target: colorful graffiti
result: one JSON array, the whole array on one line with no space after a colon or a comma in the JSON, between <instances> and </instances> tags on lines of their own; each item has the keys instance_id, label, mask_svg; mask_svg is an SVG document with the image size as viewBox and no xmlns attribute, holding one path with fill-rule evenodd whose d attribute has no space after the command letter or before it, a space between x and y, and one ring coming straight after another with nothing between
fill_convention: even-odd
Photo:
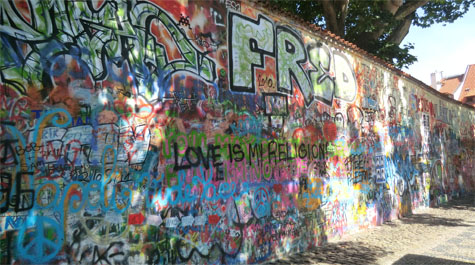
<instances>
[{"instance_id":1,"label":"colorful graffiti","mask_svg":"<svg viewBox=\"0 0 475 265\"><path fill-rule=\"evenodd\" d=\"M267 12L262 6L233 0L207 2L111 0L85 1L20 1L0 1L0 175L0 264L151 264L166 263L229 264L258 263L303 250L354 230L363 229L409 213L415 208L438 204L475 188L475 110L450 101L415 82L341 45L321 32L310 32L290 19Z\"/></svg>"}]
</instances>

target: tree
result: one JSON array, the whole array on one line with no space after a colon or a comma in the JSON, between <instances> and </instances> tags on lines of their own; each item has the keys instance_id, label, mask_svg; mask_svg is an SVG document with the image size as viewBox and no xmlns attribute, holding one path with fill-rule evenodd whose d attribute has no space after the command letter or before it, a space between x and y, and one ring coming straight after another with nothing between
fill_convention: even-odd
<instances>
[{"instance_id":1,"label":"tree","mask_svg":"<svg viewBox=\"0 0 475 265\"><path fill-rule=\"evenodd\" d=\"M413 48L413 44L407 44L401 47L401 43L408 33L411 25L426 28L435 23L451 23L465 14L471 6L475 6L475 1L471 0L367 0L319 0L315 1L301 0L290 1L286 0L272 0L273 4L300 17L306 21L322 27L338 35L386 61L390 62L399 68L407 67L417 61L416 57L409 52Z\"/></svg>"}]
</instances>

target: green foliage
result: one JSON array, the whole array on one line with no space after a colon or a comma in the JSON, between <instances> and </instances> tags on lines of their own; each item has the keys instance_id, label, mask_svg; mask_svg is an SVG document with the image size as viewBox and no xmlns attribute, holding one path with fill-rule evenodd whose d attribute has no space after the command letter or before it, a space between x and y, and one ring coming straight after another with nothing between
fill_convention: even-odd
<instances>
[{"instance_id":1,"label":"green foliage","mask_svg":"<svg viewBox=\"0 0 475 265\"><path fill-rule=\"evenodd\" d=\"M395 44L390 42L382 43L381 41L382 46L377 49L376 55L385 61L392 62L394 66L401 69L402 68L410 65L417 61L417 57L409 53L414 47L412 43L406 44L401 48L400 45Z\"/></svg>"},{"instance_id":2,"label":"green foliage","mask_svg":"<svg viewBox=\"0 0 475 265\"><path fill-rule=\"evenodd\" d=\"M465 14L470 8L475 6L475 0L432 0L428 2L415 0L404 0L403 5L398 8L396 12L391 13L385 6L389 0L378 0L370 1L348 0L348 11L345 17L339 19L344 19L344 29L339 29L340 33L344 31L343 38L357 45L361 48L393 64L399 68L407 67L417 61L416 57L409 52L414 48L413 44L407 44L401 47L401 43L408 32L410 24L425 28L437 23L451 23ZM299 0L292 1L280 0L270 0L272 4L286 11L293 13L304 20L335 32L339 31L325 24L325 15L323 5L336 5L337 0L332 1L324 0L317 1ZM406 14L400 15L411 6L415 6Z\"/></svg>"},{"instance_id":3,"label":"green foliage","mask_svg":"<svg viewBox=\"0 0 475 265\"><path fill-rule=\"evenodd\" d=\"M322 5L320 1L302 1L274 0L270 0L271 3L282 10L287 11L296 15L302 19L306 21L317 25L318 26L324 26L325 24L324 18L322 10Z\"/></svg>"},{"instance_id":4,"label":"green foliage","mask_svg":"<svg viewBox=\"0 0 475 265\"><path fill-rule=\"evenodd\" d=\"M419 26L423 28L429 27L435 23L452 23L457 19L461 17L469 10L471 6L475 7L475 1L471 0L432 0L425 5L421 7L422 12L416 13L416 17L413 22L414 25Z\"/></svg>"}]
</instances>

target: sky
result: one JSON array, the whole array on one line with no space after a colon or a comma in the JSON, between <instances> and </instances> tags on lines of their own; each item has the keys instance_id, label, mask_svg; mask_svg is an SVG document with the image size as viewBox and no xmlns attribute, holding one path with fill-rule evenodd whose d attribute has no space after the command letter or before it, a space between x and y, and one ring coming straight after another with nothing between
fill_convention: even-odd
<instances>
[{"instance_id":1,"label":"sky","mask_svg":"<svg viewBox=\"0 0 475 265\"><path fill-rule=\"evenodd\" d=\"M475 64L475 8L472 7L465 15L454 22L445 26L441 24L435 24L428 28L422 28L412 25L408 34L402 44L411 43L416 47L410 53L414 55L418 58L418 62L402 70L407 73L429 85L430 85L430 74L436 71L442 71L444 77L460 74L464 73L468 64Z\"/></svg>"}]
</instances>

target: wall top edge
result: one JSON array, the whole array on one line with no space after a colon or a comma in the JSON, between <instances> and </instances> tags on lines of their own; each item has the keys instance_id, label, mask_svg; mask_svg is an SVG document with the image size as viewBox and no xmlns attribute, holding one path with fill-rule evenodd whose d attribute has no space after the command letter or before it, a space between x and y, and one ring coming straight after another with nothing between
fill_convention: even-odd
<instances>
[{"instance_id":1,"label":"wall top edge","mask_svg":"<svg viewBox=\"0 0 475 265\"><path fill-rule=\"evenodd\" d=\"M297 22L296 26L298 26L310 33L320 35L318 36L324 38L328 41L331 41L333 45L338 45L339 47L356 54L379 65L380 66L397 75L415 83L428 92L444 100L466 108L475 111L475 107L451 98L431 87L420 80L405 72L397 68L392 64L361 48L355 44L346 40L330 31L305 21L297 16L276 6L265 0L244 0L254 5L255 8L268 13L274 12L280 14L280 16L288 20L293 20Z\"/></svg>"}]
</instances>

